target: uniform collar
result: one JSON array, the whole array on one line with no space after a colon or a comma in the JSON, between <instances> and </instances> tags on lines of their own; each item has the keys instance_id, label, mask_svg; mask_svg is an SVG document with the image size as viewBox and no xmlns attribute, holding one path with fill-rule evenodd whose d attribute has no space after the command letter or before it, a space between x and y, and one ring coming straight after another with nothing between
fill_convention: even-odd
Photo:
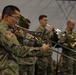
<instances>
[{"instance_id":1,"label":"uniform collar","mask_svg":"<svg viewBox=\"0 0 76 75\"><path fill-rule=\"evenodd\" d=\"M40 29L44 31L45 29L46 31L46 28L41 26L39 26Z\"/></svg>"},{"instance_id":2,"label":"uniform collar","mask_svg":"<svg viewBox=\"0 0 76 75\"><path fill-rule=\"evenodd\" d=\"M4 27L9 28L8 25L4 24L6 23L1 22L1 23Z\"/></svg>"},{"instance_id":3,"label":"uniform collar","mask_svg":"<svg viewBox=\"0 0 76 75\"><path fill-rule=\"evenodd\" d=\"M66 29L66 32L70 34L72 34L73 31Z\"/></svg>"}]
</instances>

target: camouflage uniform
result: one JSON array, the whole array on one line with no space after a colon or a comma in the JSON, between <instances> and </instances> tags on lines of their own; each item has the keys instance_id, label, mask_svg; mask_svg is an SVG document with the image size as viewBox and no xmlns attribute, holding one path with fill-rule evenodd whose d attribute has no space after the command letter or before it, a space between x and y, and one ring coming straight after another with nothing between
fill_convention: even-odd
<instances>
[{"instance_id":1,"label":"camouflage uniform","mask_svg":"<svg viewBox=\"0 0 76 75\"><path fill-rule=\"evenodd\" d=\"M53 72L52 69L52 64L53 66L52 61L52 50L49 50L49 55L51 56L46 57L44 56L37 59L36 66L36 75L53 75L52 72ZM39 26L36 30L36 32L38 32L42 33L42 40L40 40L41 43L43 39L45 41L49 42L51 48L52 44L51 40L49 40L50 36L52 36L53 33L48 31L46 28L43 28Z\"/></svg>"},{"instance_id":2,"label":"camouflage uniform","mask_svg":"<svg viewBox=\"0 0 76 75\"><path fill-rule=\"evenodd\" d=\"M18 71L19 69L18 63L16 59L18 57L22 57L20 58L25 57L28 55L32 56L33 53L33 56L38 55L43 55L44 50L43 52L42 48L35 48L31 47L21 46L21 45L17 40L16 36L12 33L9 27L5 24L1 22L0 25L0 75L19 75Z\"/></svg>"},{"instance_id":3,"label":"camouflage uniform","mask_svg":"<svg viewBox=\"0 0 76 75\"><path fill-rule=\"evenodd\" d=\"M35 63L37 58L36 57L28 56L24 57L26 58L19 58L20 71L20 75L35 75ZM29 46L32 47L34 46L34 39L30 39L29 34L27 32L24 37L22 39L20 38L17 39L22 42L21 44L25 46L25 45L29 47Z\"/></svg>"},{"instance_id":4,"label":"camouflage uniform","mask_svg":"<svg viewBox=\"0 0 76 75\"><path fill-rule=\"evenodd\" d=\"M72 60L64 56L63 57L63 64L62 62L63 66L63 67L62 71L64 72L64 75L76 75L76 62L75 62ZM76 45L72 48L71 42L72 43L76 42L76 34L72 31L70 31L66 30L66 33L61 36L60 42L64 45L68 47L74 49L72 50L76 50ZM76 54L68 49L64 48L63 47L62 53L64 53L64 54L74 58L76 59Z\"/></svg>"}]
</instances>

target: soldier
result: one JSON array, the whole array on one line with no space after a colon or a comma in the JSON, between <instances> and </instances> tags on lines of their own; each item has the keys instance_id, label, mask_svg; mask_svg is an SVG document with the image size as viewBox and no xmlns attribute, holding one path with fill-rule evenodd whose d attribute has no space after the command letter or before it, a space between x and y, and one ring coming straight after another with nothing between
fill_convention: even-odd
<instances>
[{"instance_id":1,"label":"soldier","mask_svg":"<svg viewBox=\"0 0 76 75\"><path fill-rule=\"evenodd\" d=\"M30 20L26 19L27 23L28 21L28 26L25 21L20 20L19 22L19 26L23 28L26 28L24 29L26 30L20 28L16 28L18 29L15 31L15 33L17 36L18 41L23 45L25 46L25 45L29 47L34 47L34 45L35 41L34 43L35 37L33 35L29 34L27 30L26 29L27 29L31 28L29 27L31 24ZM17 59L19 60L20 69L19 73L20 71L20 75L27 75L25 74L30 75L34 75L35 73L35 67L36 57L34 57L30 56L32 57L26 56L26 58L21 58Z\"/></svg>"},{"instance_id":2,"label":"soldier","mask_svg":"<svg viewBox=\"0 0 76 75\"><path fill-rule=\"evenodd\" d=\"M49 43L48 45L44 44L42 45L44 46L37 48L39 47L30 47L22 46L18 41L15 35L15 34L12 33L10 29L11 27L13 29L16 23L17 24L18 23L20 15L20 11L17 7L12 5L10 5L6 6L3 10L2 15L2 20L0 24L0 75L19 75L18 70L19 72L19 68L18 63L16 59L16 58L20 57L18 58L23 58L24 56L24 58L28 55L34 54L32 55L36 56L34 55L40 55L38 54L43 55L44 52L48 51L49 47Z\"/></svg>"},{"instance_id":3,"label":"soldier","mask_svg":"<svg viewBox=\"0 0 76 75\"><path fill-rule=\"evenodd\" d=\"M53 68L52 64L53 66L52 55L52 50L49 50L49 55L51 56L46 57L42 57L37 59L36 68L36 75L54 75L52 74L53 72ZM41 34L42 36L41 35L42 38L41 43L42 41L42 40L47 41L50 45L51 48L52 46L51 38L53 37L53 32L55 29L55 27L53 26L48 27L51 29L46 29L47 24L48 20L47 16L45 15L40 15L39 17L39 21L40 25L39 26L36 30L36 32L39 32L43 34Z\"/></svg>"},{"instance_id":4,"label":"soldier","mask_svg":"<svg viewBox=\"0 0 76 75\"><path fill-rule=\"evenodd\" d=\"M31 21L29 19L26 19L23 17L23 18L21 16L18 24L20 27L22 27L22 28L17 27L17 28L13 31L17 35L17 38L19 41L23 45L23 39L25 35L27 34L27 29L29 29L31 25ZM31 37L33 37L30 33ZM23 30L22 28L24 28ZM27 20L25 21L25 20ZM23 18L24 18L24 19ZM25 20L24 20L25 19Z\"/></svg>"},{"instance_id":5,"label":"soldier","mask_svg":"<svg viewBox=\"0 0 76 75\"><path fill-rule=\"evenodd\" d=\"M67 26L65 31L64 32L64 36L63 33L60 39L60 43L61 43L67 47L68 48L69 46L70 50L72 48L74 50L76 50L76 43L75 45L76 41L76 34L73 30L75 26L75 21L71 19L67 21ZM63 61L62 66L63 64L62 70L64 73L64 75L76 75L76 62L75 62L72 60L68 58L63 56ZM63 47L62 53L64 53L64 54L74 58L76 59L76 53L75 53L68 49L64 48Z\"/></svg>"}]
</instances>

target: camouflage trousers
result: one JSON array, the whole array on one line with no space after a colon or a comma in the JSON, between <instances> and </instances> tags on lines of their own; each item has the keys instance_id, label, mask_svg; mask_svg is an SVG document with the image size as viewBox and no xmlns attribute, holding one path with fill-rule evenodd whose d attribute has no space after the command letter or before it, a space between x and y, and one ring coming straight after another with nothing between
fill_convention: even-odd
<instances>
[{"instance_id":1,"label":"camouflage trousers","mask_svg":"<svg viewBox=\"0 0 76 75\"><path fill-rule=\"evenodd\" d=\"M66 58L68 57L63 57L63 65L62 69L63 75L76 75L76 61ZM73 57L72 55L71 57ZM75 57L76 57L76 56L75 55Z\"/></svg>"},{"instance_id":2,"label":"camouflage trousers","mask_svg":"<svg viewBox=\"0 0 76 75\"><path fill-rule=\"evenodd\" d=\"M8 61L7 67L4 68L0 70L0 75L19 75L18 71L19 71L18 63L17 65L16 63L12 61Z\"/></svg>"},{"instance_id":3,"label":"camouflage trousers","mask_svg":"<svg viewBox=\"0 0 76 75\"><path fill-rule=\"evenodd\" d=\"M35 75L53 75L52 72L52 57L39 57L36 63L35 70Z\"/></svg>"},{"instance_id":4,"label":"camouflage trousers","mask_svg":"<svg viewBox=\"0 0 76 75\"><path fill-rule=\"evenodd\" d=\"M35 75L35 64L31 65L20 65L19 68L19 75Z\"/></svg>"},{"instance_id":5,"label":"camouflage trousers","mask_svg":"<svg viewBox=\"0 0 76 75\"><path fill-rule=\"evenodd\" d=\"M74 61L73 68L73 75L76 75L76 61ZM73 55L74 59L76 59L76 53L74 57Z\"/></svg>"}]
</instances>

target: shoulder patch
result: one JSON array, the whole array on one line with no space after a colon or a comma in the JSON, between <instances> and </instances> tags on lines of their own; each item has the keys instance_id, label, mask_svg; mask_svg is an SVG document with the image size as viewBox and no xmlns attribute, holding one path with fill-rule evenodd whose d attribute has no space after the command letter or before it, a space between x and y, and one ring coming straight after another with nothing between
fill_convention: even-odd
<instances>
[{"instance_id":1,"label":"shoulder patch","mask_svg":"<svg viewBox=\"0 0 76 75\"><path fill-rule=\"evenodd\" d=\"M12 38L13 34L12 33L8 33L7 32L6 37L11 38Z\"/></svg>"}]
</instances>

